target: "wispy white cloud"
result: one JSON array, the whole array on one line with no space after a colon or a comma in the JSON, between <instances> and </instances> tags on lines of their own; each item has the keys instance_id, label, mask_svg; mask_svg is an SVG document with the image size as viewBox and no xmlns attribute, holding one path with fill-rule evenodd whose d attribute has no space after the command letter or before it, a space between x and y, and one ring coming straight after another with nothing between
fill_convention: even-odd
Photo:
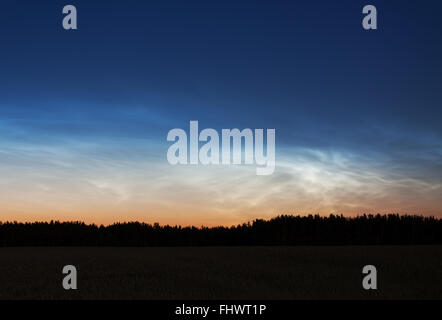
<instances>
[{"instance_id":1,"label":"wispy white cloud","mask_svg":"<svg viewBox=\"0 0 442 320\"><path fill-rule=\"evenodd\" d=\"M0 151L0 184L1 220L17 218L23 219L52 217L62 219L84 219L89 221L110 222L118 220L139 220L190 224L199 222L209 224L242 222L258 217L267 217L282 213L319 214L340 213L348 215L370 212L390 212L440 215L442 206L440 198L442 187L440 180L433 177L440 173L434 172L440 165L437 148L430 153L422 152L401 162L401 157L393 152L380 154L284 146L278 149L275 174L267 176L256 176L255 166L173 166L168 163L166 157L167 146L152 139L99 139L92 141L67 138L57 142L36 144L3 141Z\"/></svg>"}]
</instances>

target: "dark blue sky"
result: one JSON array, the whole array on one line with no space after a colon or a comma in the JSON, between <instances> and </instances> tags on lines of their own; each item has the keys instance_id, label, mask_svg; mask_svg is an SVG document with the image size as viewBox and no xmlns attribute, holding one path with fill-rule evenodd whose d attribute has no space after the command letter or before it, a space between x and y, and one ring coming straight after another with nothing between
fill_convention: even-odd
<instances>
[{"instance_id":1,"label":"dark blue sky","mask_svg":"<svg viewBox=\"0 0 442 320\"><path fill-rule=\"evenodd\" d=\"M289 142L306 135L319 143L329 144L331 132L339 140L367 138L365 130L374 125L391 129L434 133L440 137L441 127L442 22L438 14L442 8L440 1L375 1L379 14L379 30L370 33L361 28L361 9L368 1L78 1L70 2L78 7L79 30L71 32L61 29L61 10L66 1L4 1L0 15L1 59L0 91L3 103L17 104L22 101L42 117L53 108L63 109L65 103L88 102L84 116L88 119L112 112L114 106L128 107L147 104L168 118L186 120L193 118L207 121L207 126L275 127L281 130L280 139ZM21 112L20 106L14 105L7 112ZM349 135L349 130L358 132Z\"/></svg>"},{"instance_id":2,"label":"dark blue sky","mask_svg":"<svg viewBox=\"0 0 442 320\"><path fill-rule=\"evenodd\" d=\"M147 139L166 147L166 133L174 127L187 128L190 120L199 120L202 127L221 128L275 128L277 132L277 150L303 148L328 152L343 152L367 159L367 165L384 165L401 175L408 171L412 177L437 183L441 182L442 108L442 2L433 0L419 1L330 1L69 1L26 1L4 0L0 8L0 142L9 146L16 144L62 144L67 140L88 143L108 141L127 146ZM377 5L378 13L378 31L365 31L362 27L362 7L367 4ZM61 27L63 5L74 4L78 11L78 31L66 31Z\"/></svg>"}]
</instances>

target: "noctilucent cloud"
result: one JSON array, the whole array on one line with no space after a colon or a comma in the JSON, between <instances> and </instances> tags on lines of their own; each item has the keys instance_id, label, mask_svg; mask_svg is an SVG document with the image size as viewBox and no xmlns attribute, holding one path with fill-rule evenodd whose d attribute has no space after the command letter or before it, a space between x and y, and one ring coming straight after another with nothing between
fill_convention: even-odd
<instances>
[{"instance_id":1,"label":"noctilucent cloud","mask_svg":"<svg viewBox=\"0 0 442 320\"><path fill-rule=\"evenodd\" d=\"M390 213L442 216L442 26L440 1L306 1L72 1L20 1L2 1L0 17L0 221L73 220L107 224L118 221L139 221L191 225L231 224L283 214L337 214ZM190 120L197 120L202 128L274 128L276 132L276 170L271 176L256 176L254 166L171 166L165 157L171 143L166 140L168 131L174 128L188 129ZM376 5L378 13L378 30L365 31L362 27L362 7L367 4ZM65 4L75 4L78 14L78 30L64 30L62 9Z\"/></svg>"}]
</instances>

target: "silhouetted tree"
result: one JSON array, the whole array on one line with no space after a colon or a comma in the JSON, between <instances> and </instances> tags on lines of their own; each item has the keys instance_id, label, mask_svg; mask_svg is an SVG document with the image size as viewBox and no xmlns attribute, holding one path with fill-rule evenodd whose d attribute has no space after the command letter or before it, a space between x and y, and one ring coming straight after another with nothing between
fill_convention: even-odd
<instances>
[{"instance_id":1,"label":"silhouetted tree","mask_svg":"<svg viewBox=\"0 0 442 320\"><path fill-rule=\"evenodd\" d=\"M157 222L153 225L138 222L118 223L108 226L87 225L81 222L62 222L56 221L28 223L8 222L0 223L0 246L221 246L288 245L351 245L442 244L442 220L438 218L395 214L383 215L365 215L349 218L339 215L332 215L324 217L318 215L300 216L282 215L269 220L258 219L248 223L229 227L202 227L160 226Z\"/></svg>"}]
</instances>

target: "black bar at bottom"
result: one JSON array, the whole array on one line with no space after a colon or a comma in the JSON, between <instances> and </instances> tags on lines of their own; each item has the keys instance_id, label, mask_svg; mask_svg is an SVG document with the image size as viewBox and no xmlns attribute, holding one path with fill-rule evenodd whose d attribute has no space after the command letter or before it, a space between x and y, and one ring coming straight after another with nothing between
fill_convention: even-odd
<instances>
[{"instance_id":1,"label":"black bar at bottom","mask_svg":"<svg viewBox=\"0 0 442 320\"><path fill-rule=\"evenodd\" d=\"M408 300L397 301L376 300L366 301L358 300L350 301L338 300L334 301L328 300L292 300L288 301L262 300L207 300L203 301L191 300L151 300L147 301L135 300L119 301L106 300L94 301L90 300L74 301L0 301L0 307L3 312L11 311L14 316L18 316L22 313L29 313L34 317L39 313L45 316L54 316L58 318L67 316L79 319L86 317L106 317L110 316L130 319L134 318L143 319L286 319L326 317L337 316L343 318L359 319L361 317L373 318L389 316L397 318L399 314L408 314L414 313L421 318L431 314L438 314L442 305L441 300L426 301L422 300Z\"/></svg>"}]
</instances>

